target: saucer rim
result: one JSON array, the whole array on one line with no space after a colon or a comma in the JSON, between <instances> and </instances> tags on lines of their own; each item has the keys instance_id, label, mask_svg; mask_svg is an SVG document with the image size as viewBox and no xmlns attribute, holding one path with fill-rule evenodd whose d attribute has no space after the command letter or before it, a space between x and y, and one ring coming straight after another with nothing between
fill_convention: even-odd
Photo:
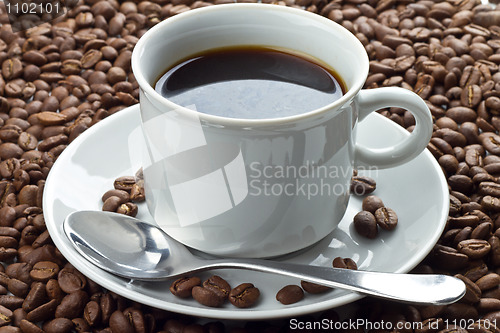
<instances>
[{"instance_id":1,"label":"saucer rim","mask_svg":"<svg viewBox=\"0 0 500 333\"><path fill-rule=\"evenodd\" d=\"M68 243L63 241L62 221L58 224L51 220L55 213L50 202L52 189L51 185L52 179L57 177L57 171L63 163L64 159L58 158L47 177L43 200L43 209L47 224L47 228L55 244L67 260L85 275L107 289L137 302L158 308L159 299L133 290L129 286L130 280L119 278L94 266L81 257ZM245 309L246 310L221 308L222 309L202 308L169 302L167 307L161 305L160 308L169 311L199 317L230 320L264 320L298 316L318 312L348 304L364 297L362 294L348 293L330 299L310 304L296 305L292 307L280 306L273 310ZM65 158L76 153L80 144L109 123L118 122L122 118L133 117L135 112L139 113L139 105L136 104L108 117L84 132L69 145L61 155ZM449 210L444 204L437 216L441 216L441 221L435 225L440 226L434 230L433 238L422 244L419 251L415 252L405 265L394 271L396 273L405 273L411 270L425 258L436 243L444 229ZM443 202L449 202L448 184L442 173L439 178ZM429 160L434 167L433 172L437 172L441 170L440 166L430 152L426 149L422 154ZM407 135L410 135L406 130L381 115L373 114L373 115L384 118L388 123ZM116 278L124 283L116 285Z\"/></svg>"}]
</instances>

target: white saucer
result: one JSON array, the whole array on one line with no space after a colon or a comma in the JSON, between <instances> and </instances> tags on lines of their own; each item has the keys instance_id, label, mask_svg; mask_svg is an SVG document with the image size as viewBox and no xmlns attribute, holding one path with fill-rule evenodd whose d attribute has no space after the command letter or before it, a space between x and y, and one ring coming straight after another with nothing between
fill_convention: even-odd
<instances>
[{"instance_id":1,"label":"white saucer","mask_svg":"<svg viewBox=\"0 0 500 333\"><path fill-rule=\"evenodd\" d=\"M62 222L68 213L78 210L101 210L101 194L112 188L113 180L120 176L133 175L140 168L141 152L141 142L134 139L140 128L139 106L135 105L103 120L85 132L66 148L52 168L45 186L43 207L46 224L54 243L66 258L84 274L104 287L125 297L157 308L190 315L224 319L238 319L251 320L298 316L339 306L361 298L358 294L337 290L319 295L308 295L296 304L285 306L275 300L276 292L287 284L300 284L296 279L242 270L224 270L206 273L202 277L208 276L212 273L222 276L233 286L246 282L251 282L262 291L260 301L254 308L238 309L229 303L218 309L204 307L195 301L176 298L169 291L170 281L153 283L125 280L104 272L88 262L76 252L62 231ZM283 260L305 264L330 266L333 258L338 256L351 258L356 261L360 269L391 272L408 272L424 259L437 241L444 227L448 214L449 200L447 183L438 164L427 150L411 162L396 168L362 172L378 181L375 194L382 198L386 206L393 208L399 216L399 225L391 232L383 232L374 240L365 239L356 234L351 225L352 218L361 208L361 198L352 196L346 213L337 230L323 240L308 249ZM402 140L408 133L402 128L378 114L372 114L359 125L358 140L367 146L378 147ZM139 218L153 222L145 206L139 208ZM128 146L137 152L137 156L130 154Z\"/></svg>"}]
</instances>

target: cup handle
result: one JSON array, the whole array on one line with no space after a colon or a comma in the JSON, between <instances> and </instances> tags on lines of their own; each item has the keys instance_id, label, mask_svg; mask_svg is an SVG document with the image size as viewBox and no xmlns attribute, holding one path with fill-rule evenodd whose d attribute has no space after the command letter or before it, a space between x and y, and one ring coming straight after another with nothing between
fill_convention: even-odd
<instances>
[{"instance_id":1,"label":"cup handle","mask_svg":"<svg viewBox=\"0 0 500 333\"><path fill-rule=\"evenodd\" d=\"M424 101L416 94L406 89L397 87L385 87L372 89L361 90L357 96L358 100L359 113L358 118L361 122L369 113L383 108L392 107L399 107L410 111L416 119L416 125L411 135L401 142L391 146L382 148L369 148L356 143L355 149L355 166L373 166L379 168L387 168L399 165L409 161L421 153L426 147L431 137L433 128L432 117L428 107Z\"/></svg>"}]
</instances>

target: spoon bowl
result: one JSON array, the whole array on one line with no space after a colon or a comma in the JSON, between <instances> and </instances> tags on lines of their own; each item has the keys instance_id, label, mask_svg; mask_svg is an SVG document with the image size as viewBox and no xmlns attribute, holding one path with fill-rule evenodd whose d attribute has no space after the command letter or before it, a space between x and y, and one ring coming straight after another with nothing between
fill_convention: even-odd
<instances>
[{"instance_id":1,"label":"spoon bowl","mask_svg":"<svg viewBox=\"0 0 500 333\"><path fill-rule=\"evenodd\" d=\"M95 265L104 270L121 277L145 281L162 280L184 274L186 265L196 268L199 261L186 247L173 239L157 227L132 217L114 213L94 211L80 211L69 214L63 224L64 231L72 244L79 253Z\"/></svg>"},{"instance_id":2,"label":"spoon bowl","mask_svg":"<svg viewBox=\"0 0 500 333\"><path fill-rule=\"evenodd\" d=\"M96 211L78 211L69 214L63 223L63 229L70 242L81 255L96 266L110 273L129 279L151 281L175 278L207 270L227 268L253 270L284 275L335 288L341 288L368 295L412 304L450 304L460 299L465 293L465 284L460 280L451 276L431 274L421 275L374 272L295 264L261 259L202 259L195 256L184 246L170 237L158 227L128 216L115 213Z\"/></svg>"}]
</instances>

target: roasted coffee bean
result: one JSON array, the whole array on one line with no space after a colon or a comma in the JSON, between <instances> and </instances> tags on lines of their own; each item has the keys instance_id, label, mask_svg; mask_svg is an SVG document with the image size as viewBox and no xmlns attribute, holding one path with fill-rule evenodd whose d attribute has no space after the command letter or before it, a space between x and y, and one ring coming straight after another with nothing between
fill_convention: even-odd
<instances>
[{"instance_id":1,"label":"roasted coffee bean","mask_svg":"<svg viewBox=\"0 0 500 333\"><path fill-rule=\"evenodd\" d=\"M457 250L461 253L465 254L471 259L478 259L483 257L489 253L491 246L487 241L483 240L473 239L465 240L460 242L457 246Z\"/></svg>"},{"instance_id":2,"label":"roasted coffee bean","mask_svg":"<svg viewBox=\"0 0 500 333\"><path fill-rule=\"evenodd\" d=\"M243 283L232 289L229 294L229 301L235 306L239 308L247 308L253 306L257 301L259 299L260 293L259 289L254 286L253 284L249 283Z\"/></svg>"},{"instance_id":3,"label":"roasted coffee bean","mask_svg":"<svg viewBox=\"0 0 500 333\"><path fill-rule=\"evenodd\" d=\"M473 306L468 304L460 303L455 303L445 308L443 315L452 320L457 320L465 318L478 318L478 313L477 309Z\"/></svg>"},{"instance_id":4,"label":"roasted coffee bean","mask_svg":"<svg viewBox=\"0 0 500 333\"><path fill-rule=\"evenodd\" d=\"M64 292L61 289L58 282L54 279L51 279L46 283L45 290L48 297L57 301L60 302L64 296Z\"/></svg>"},{"instance_id":5,"label":"roasted coffee bean","mask_svg":"<svg viewBox=\"0 0 500 333\"><path fill-rule=\"evenodd\" d=\"M130 196L128 192L122 190L118 190L115 189L111 190L110 190L103 194L102 199L103 204L109 197L114 196L119 198L121 200L118 202L122 203L125 203L129 201L130 200Z\"/></svg>"},{"instance_id":6,"label":"roasted coffee bean","mask_svg":"<svg viewBox=\"0 0 500 333\"><path fill-rule=\"evenodd\" d=\"M228 298L229 293L231 290L230 284L219 276L216 275L212 276L203 282L203 287L211 291L215 294L220 298L224 300Z\"/></svg>"},{"instance_id":7,"label":"roasted coffee bean","mask_svg":"<svg viewBox=\"0 0 500 333\"><path fill-rule=\"evenodd\" d=\"M471 193L474 187L474 184L471 178L467 176L463 175L455 174L457 175L453 175L448 178L448 182L451 187L454 191L457 191L466 194Z\"/></svg>"},{"instance_id":8,"label":"roasted coffee bean","mask_svg":"<svg viewBox=\"0 0 500 333\"><path fill-rule=\"evenodd\" d=\"M38 120L42 125L46 126L50 126L63 125L67 120L66 116L64 114L48 111L44 111L37 114L38 116Z\"/></svg>"},{"instance_id":9,"label":"roasted coffee bean","mask_svg":"<svg viewBox=\"0 0 500 333\"><path fill-rule=\"evenodd\" d=\"M48 261L42 261L35 264L30 272L30 277L35 281L47 282L51 279L55 278L59 272L59 267L56 263Z\"/></svg>"},{"instance_id":10,"label":"roasted coffee bean","mask_svg":"<svg viewBox=\"0 0 500 333\"><path fill-rule=\"evenodd\" d=\"M444 269L451 270L455 270L463 268L467 263L469 259L467 255L458 252L456 249L449 247L441 245L436 245L432 253L432 260L434 264L440 267L444 267Z\"/></svg>"},{"instance_id":11,"label":"roasted coffee bean","mask_svg":"<svg viewBox=\"0 0 500 333\"><path fill-rule=\"evenodd\" d=\"M463 295L463 300L469 303L475 303L479 301L481 297L482 293L480 288L472 281L463 275L458 274L454 276L462 280L466 286L466 292L464 296Z\"/></svg>"},{"instance_id":12,"label":"roasted coffee bean","mask_svg":"<svg viewBox=\"0 0 500 333\"><path fill-rule=\"evenodd\" d=\"M500 239L498 236L494 235L488 239L488 242L491 246L490 257L491 263L495 265L500 264ZM488 224L488 222L486 222L482 224ZM489 230L492 229L490 225ZM484 235L485 237L486 239L487 235Z\"/></svg>"},{"instance_id":13,"label":"roasted coffee bean","mask_svg":"<svg viewBox=\"0 0 500 333\"><path fill-rule=\"evenodd\" d=\"M32 265L25 263L16 263L8 265L5 271L6 275L11 278L15 278L24 282L28 284L32 283L31 282L30 272L32 268Z\"/></svg>"},{"instance_id":14,"label":"roasted coffee bean","mask_svg":"<svg viewBox=\"0 0 500 333\"><path fill-rule=\"evenodd\" d=\"M42 328L45 332L50 333L69 333L72 331L73 327L73 322L70 320L66 318L56 318L52 320L45 323Z\"/></svg>"},{"instance_id":15,"label":"roasted coffee bean","mask_svg":"<svg viewBox=\"0 0 500 333\"><path fill-rule=\"evenodd\" d=\"M302 280L301 282L301 286L303 290L311 294L318 294L326 292L331 290L332 288L322 285Z\"/></svg>"},{"instance_id":16,"label":"roasted coffee bean","mask_svg":"<svg viewBox=\"0 0 500 333\"><path fill-rule=\"evenodd\" d=\"M40 282L34 282L31 286L31 288L24 301L22 305L22 309L27 313L42 305L46 300L46 296L45 285Z\"/></svg>"},{"instance_id":17,"label":"roasted coffee bean","mask_svg":"<svg viewBox=\"0 0 500 333\"><path fill-rule=\"evenodd\" d=\"M377 237L378 233L377 222L375 216L371 213L367 211L361 211L355 215L353 221L354 227L358 234L364 237L372 239Z\"/></svg>"},{"instance_id":18,"label":"roasted coffee bean","mask_svg":"<svg viewBox=\"0 0 500 333\"><path fill-rule=\"evenodd\" d=\"M148 321L148 317L144 315L142 311L133 307L129 307L123 311L124 315L127 317L134 328L135 332L142 332L146 333L147 328L148 330L148 326L150 323Z\"/></svg>"},{"instance_id":19,"label":"roasted coffee bean","mask_svg":"<svg viewBox=\"0 0 500 333\"><path fill-rule=\"evenodd\" d=\"M173 318L174 319L168 319L163 326L164 331L169 332L178 332L182 333L186 325L177 319Z\"/></svg>"},{"instance_id":20,"label":"roasted coffee bean","mask_svg":"<svg viewBox=\"0 0 500 333\"><path fill-rule=\"evenodd\" d=\"M55 318L67 318L71 319L79 317L82 315L84 308L88 300L88 296L87 293L81 290L78 290L67 295L62 299L60 304L57 307L55 311Z\"/></svg>"},{"instance_id":21,"label":"roasted coffee bean","mask_svg":"<svg viewBox=\"0 0 500 333\"><path fill-rule=\"evenodd\" d=\"M438 161L441 166L446 173L451 175L452 174L456 173L458 169L459 163L456 157L450 154L445 154L445 155L440 156Z\"/></svg>"},{"instance_id":22,"label":"roasted coffee bean","mask_svg":"<svg viewBox=\"0 0 500 333\"><path fill-rule=\"evenodd\" d=\"M488 195L498 197L500 197L500 184L498 184L494 182L488 181L484 181L486 182L481 182L479 185L479 193L483 195Z\"/></svg>"},{"instance_id":23,"label":"roasted coffee bean","mask_svg":"<svg viewBox=\"0 0 500 333\"><path fill-rule=\"evenodd\" d=\"M0 327L0 333L24 333L18 327L10 326L2 326L4 327Z\"/></svg>"},{"instance_id":24,"label":"roasted coffee bean","mask_svg":"<svg viewBox=\"0 0 500 333\"><path fill-rule=\"evenodd\" d=\"M103 204L102 209L104 211L116 212L122 203L122 198L115 196L110 196L105 200Z\"/></svg>"},{"instance_id":25,"label":"roasted coffee bean","mask_svg":"<svg viewBox=\"0 0 500 333\"><path fill-rule=\"evenodd\" d=\"M176 280L171 284L170 289L169 289L172 294L178 297L184 298L191 297L191 295L192 289L196 286L200 286L201 282L200 278L196 277L184 277Z\"/></svg>"},{"instance_id":26,"label":"roasted coffee bean","mask_svg":"<svg viewBox=\"0 0 500 333\"><path fill-rule=\"evenodd\" d=\"M74 330L79 333L82 332L89 332L91 329L87 322L82 318L76 318L72 320L74 326Z\"/></svg>"},{"instance_id":27,"label":"roasted coffee bean","mask_svg":"<svg viewBox=\"0 0 500 333\"><path fill-rule=\"evenodd\" d=\"M37 325L25 319L22 319L19 323L18 325L22 332L25 333L43 333L44 331Z\"/></svg>"},{"instance_id":28,"label":"roasted coffee bean","mask_svg":"<svg viewBox=\"0 0 500 333\"><path fill-rule=\"evenodd\" d=\"M51 300L43 304L28 312L27 315L26 319L32 322L37 322L45 320L47 320L54 317L54 314L58 305L58 301L54 299Z\"/></svg>"},{"instance_id":29,"label":"roasted coffee bean","mask_svg":"<svg viewBox=\"0 0 500 333\"><path fill-rule=\"evenodd\" d=\"M492 223L488 222L484 222L480 224L475 228L474 229L471 234L471 238L476 239L487 239L489 236L491 232L492 227Z\"/></svg>"},{"instance_id":30,"label":"roasted coffee bean","mask_svg":"<svg viewBox=\"0 0 500 333\"><path fill-rule=\"evenodd\" d=\"M472 109L468 107L462 106L458 106L450 108L446 112L446 116L454 120L456 123L461 124L467 122L473 122L476 120L477 116L476 112Z\"/></svg>"},{"instance_id":31,"label":"roasted coffee bean","mask_svg":"<svg viewBox=\"0 0 500 333\"><path fill-rule=\"evenodd\" d=\"M375 215L376 222L379 227L385 230L392 230L397 227L398 222L398 218L395 212L390 208L385 207L381 207L376 210L374 215Z\"/></svg>"},{"instance_id":32,"label":"roasted coffee bean","mask_svg":"<svg viewBox=\"0 0 500 333\"><path fill-rule=\"evenodd\" d=\"M0 306L0 327L3 326L7 325L11 323L13 319L13 312L9 309L3 306Z\"/></svg>"},{"instance_id":33,"label":"roasted coffee bean","mask_svg":"<svg viewBox=\"0 0 500 333\"><path fill-rule=\"evenodd\" d=\"M92 67L99 62L102 58L102 52L98 50L92 49L85 53L81 59L80 58L81 67L85 69L87 69Z\"/></svg>"},{"instance_id":34,"label":"roasted coffee bean","mask_svg":"<svg viewBox=\"0 0 500 333\"><path fill-rule=\"evenodd\" d=\"M490 211L500 211L500 199L495 197L489 196L484 196L481 200L481 205L485 210Z\"/></svg>"},{"instance_id":35,"label":"roasted coffee bean","mask_svg":"<svg viewBox=\"0 0 500 333\"><path fill-rule=\"evenodd\" d=\"M303 289L296 285L288 285L280 289L276 295L276 300L285 305L293 304L298 302L303 299L304 295Z\"/></svg>"},{"instance_id":36,"label":"roasted coffee bean","mask_svg":"<svg viewBox=\"0 0 500 333\"><path fill-rule=\"evenodd\" d=\"M110 294L106 293L100 296L99 303L102 314L102 322L104 323L108 323L111 315L117 308L117 302L115 298Z\"/></svg>"},{"instance_id":37,"label":"roasted coffee bean","mask_svg":"<svg viewBox=\"0 0 500 333\"><path fill-rule=\"evenodd\" d=\"M5 142L0 144L0 157L3 161L4 160L11 158L20 158L23 153L23 149L14 143L9 142Z\"/></svg>"},{"instance_id":38,"label":"roasted coffee bean","mask_svg":"<svg viewBox=\"0 0 500 333\"><path fill-rule=\"evenodd\" d=\"M126 202L128 203L121 204L116 210L116 212L122 214L134 217L136 216L138 212L138 208L136 204L132 202Z\"/></svg>"},{"instance_id":39,"label":"roasted coffee bean","mask_svg":"<svg viewBox=\"0 0 500 333\"><path fill-rule=\"evenodd\" d=\"M38 141L35 136L27 132L22 132L19 137L17 141L18 145L24 150L27 151L36 149L38 145Z\"/></svg>"},{"instance_id":40,"label":"roasted coffee bean","mask_svg":"<svg viewBox=\"0 0 500 333\"><path fill-rule=\"evenodd\" d=\"M479 300L479 302L476 307L479 312L487 313L488 312L499 311L500 309L500 300L495 298L483 298Z\"/></svg>"},{"instance_id":41,"label":"roasted coffee bean","mask_svg":"<svg viewBox=\"0 0 500 333\"><path fill-rule=\"evenodd\" d=\"M478 150L472 149L470 149L465 152L465 162L471 167L478 166L482 166L483 164L482 156L480 152Z\"/></svg>"},{"instance_id":42,"label":"roasted coffee bean","mask_svg":"<svg viewBox=\"0 0 500 333\"><path fill-rule=\"evenodd\" d=\"M364 195L372 193L376 188L376 184L375 180L369 177L365 176L356 176L352 178L350 188L351 193L357 195Z\"/></svg>"},{"instance_id":43,"label":"roasted coffee bean","mask_svg":"<svg viewBox=\"0 0 500 333\"><path fill-rule=\"evenodd\" d=\"M498 274L494 273L489 273L480 278L476 281L475 282L477 286L480 290L484 292L486 290L498 287L500 283L500 277Z\"/></svg>"},{"instance_id":44,"label":"roasted coffee bean","mask_svg":"<svg viewBox=\"0 0 500 333\"><path fill-rule=\"evenodd\" d=\"M211 307L219 307L223 305L226 298L222 297L211 289L207 289L203 287L197 286L192 287L192 297L199 303L206 306Z\"/></svg>"},{"instance_id":45,"label":"roasted coffee bean","mask_svg":"<svg viewBox=\"0 0 500 333\"><path fill-rule=\"evenodd\" d=\"M478 85L474 84L473 85L469 85L465 87L462 91L461 97L461 101L462 105L472 108L476 107L481 101L482 99L482 93L481 89Z\"/></svg>"},{"instance_id":46,"label":"roasted coffee bean","mask_svg":"<svg viewBox=\"0 0 500 333\"><path fill-rule=\"evenodd\" d=\"M123 190L129 192L131 192L130 191L136 182L134 177L128 176L124 176L117 178L114 182L114 188L118 190Z\"/></svg>"},{"instance_id":47,"label":"roasted coffee bean","mask_svg":"<svg viewBox=\"0 0 500 333\"><path fill-rule=\"evenodd\" d=\"M353 270L357 270L357 265L351 258L347 258L337 257L333 259L332 263L332 267L337 268L349 269Z\"/></svg>"},{"instance_id":48,"label":"roasted coffee bean","mask_svg":"<svg viewBox=\"0 0 500 333\"><path fill-rule=\"evenodd\" d=\"M372 195L370 195L363 199L362 204L362 210L372 212L370 213L374 214L376 210L382 207L384 207L384 205L383 201L379 197Z\"/></svg>"},{"instance_id":49,"label":"roasted coffee bean","mask_svg":"<svg viewBox=\"0 0 500 333\"><path fill-rule=\"evenodd\" d=\"M3 62L2 64L2 68L1 72L4 78L8 80L11 80L17 78L21 76L23 72L23 66L21 61L17 58L11 58L13 59L8 59Z\"/></svg>"},{"instance_id":50,"label":"roasted coffee bean","mask_svg":"<svg viewBox=\"0 0 500 333\"><path fill-rule=\"evenodd\" d=\"M482 133L479 137L480 140L484 148L490 153L496 155L500 155L500 136L497 135L493 133Z\"/></svg>"},{"instance_id":51,"label":"roasted coffee bean","mask_svg":"<svg viewBox=\"0 0 500 333\"><path fill-rule=\"evenodd\" d=\"M73 268L65 267L59 271L58 276L58 280L60 288L65 292L69 294L84 289L87 283L87 280L84 275L80 273L80 272Z\"/></svg>"},{"instance_id":52,"label":"roasted coffee bean","mask_svg":"<svg viewBox=\"0 0 500 333\"><path fill-rule=\"evenodd\" d=\"M91 326L95 326L99 324L101 320L101 309L99 304L95 301L90 301L85 305L83 316L86 322Z\"/></svg>"},{"instance_id":53,"label":"roasted coffee bean","mask_svg":"<svg viewBox=\"0 0 500 333\"><path fill-rule=\"evenodd\" d=\"M137 183L133 185L130 191L130 200L134 202L141 202L145 200L145 191L144 187Z\"/></svg>"},{"instance_id":54,"label":"roasted coffee bean","mask_svg":"<svg viewBox=\"0 0 500 333\"><path fill-rule=\"evenodd\" d=\"M20 297L24 297L28 294L29 290L29 285L22 281L15 279L9 279L7 287L8 291L12 293L14 295Z\"/></svg>"}]
</instances>

